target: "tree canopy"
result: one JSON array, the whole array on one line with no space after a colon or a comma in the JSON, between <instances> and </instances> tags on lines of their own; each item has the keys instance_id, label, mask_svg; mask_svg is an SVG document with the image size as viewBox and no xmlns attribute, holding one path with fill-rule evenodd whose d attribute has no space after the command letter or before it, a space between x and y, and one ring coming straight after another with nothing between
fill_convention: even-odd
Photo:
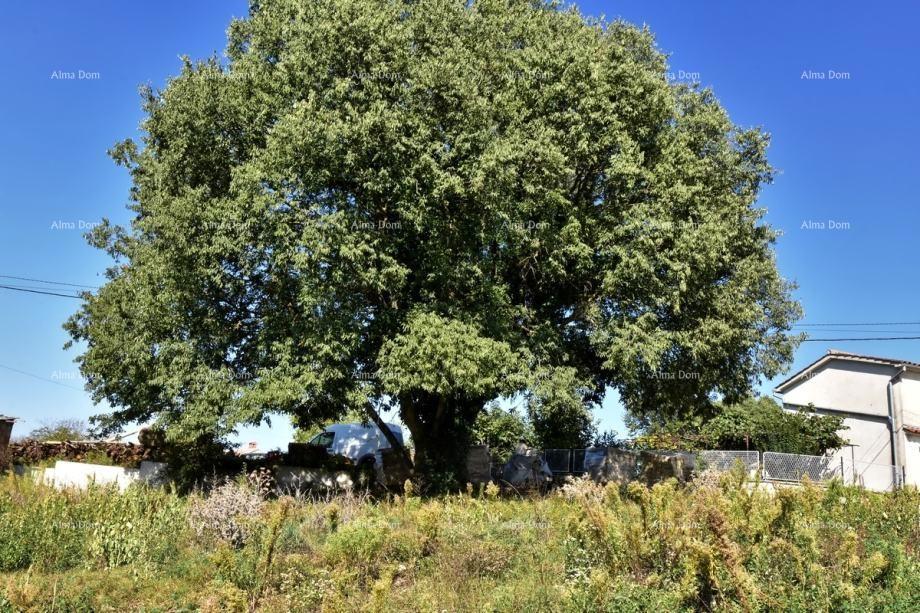
<instances>
[{"instance_id":1,"label":"tree canopy","mask_svg":"<svg viewBox=\"0 0 920 613\"><path fill-rule=\"evenodd\" d=\"M472 429L472 438L474 442L488 445L493 461L506 462L520 444L530 447L537 445L541 446L534 433L532 425L512 407L506 410L496 405L485 408L477 417Z\"/></svg>"},{"instance_id":2,"label":"tree canopy","mask_svg":"<svg viewBox=\"0 0 920 613\"><path fill-rule=\"evenodd\" d=\"M710 409L713 397L741 398L760 376L774 376L788 363L797 340L789 332L800 311L773 260L774 231L764 224L755 200L773 172L766 158L767 133L735 126L710 90L667 82L667 62L649 31L621 22L605 23L541 1L266 0L252 3L248 17L231 23L226 59L188 60L162 90L143 89L143 142L124 141L110 152L132 175L130 228L104 223L92 232L91 242L115 258L106 282L66 324L73 339L87 344L78 362L96 401L107 400L113 411L96 418L103 430L155 419L174 437L218 436L282 413L307 426L356 408L372 415L382 405L397 406L414 439L417 465L434 466L463 447L476 416L494 398L524 393L539 417L597 404L610 387L636 415L683 415Z\"/></svg>"}]
</instances>

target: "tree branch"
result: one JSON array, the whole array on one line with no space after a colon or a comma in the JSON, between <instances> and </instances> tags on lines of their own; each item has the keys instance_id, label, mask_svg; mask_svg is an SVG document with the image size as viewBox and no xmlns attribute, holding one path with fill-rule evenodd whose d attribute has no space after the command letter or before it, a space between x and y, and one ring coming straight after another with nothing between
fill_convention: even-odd
<instances>
[{"instance_id":1,"label":"tree branch","mask_svg":"<svg viewBox=\"0 0 920 613\"><path fill-rule=\"evenodd\" d=\"M393 433L370 402L365 406L365 410L370 418L380 430L390 444L392 448L398 451L406 466L410 472L414 469L413 463L409 453L405 446Z\"/></svg>"}]
</instances>

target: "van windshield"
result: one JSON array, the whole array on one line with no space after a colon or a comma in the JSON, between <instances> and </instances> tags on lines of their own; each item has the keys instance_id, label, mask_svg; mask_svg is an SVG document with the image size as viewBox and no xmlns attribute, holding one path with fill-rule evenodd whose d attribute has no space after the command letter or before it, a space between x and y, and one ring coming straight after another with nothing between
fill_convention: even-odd
<instances>
[{"instance_id":1,"label":"van windshield","mask_svg":"<svg viewBox=\"0 0 920 613\"><path fill-rule=\"evenodd\" d=\"M309 441L309 444L316 445L324 447L331 447L334 441L335 433L333 432L322 432Z\"/></svg>"}]
</instances>

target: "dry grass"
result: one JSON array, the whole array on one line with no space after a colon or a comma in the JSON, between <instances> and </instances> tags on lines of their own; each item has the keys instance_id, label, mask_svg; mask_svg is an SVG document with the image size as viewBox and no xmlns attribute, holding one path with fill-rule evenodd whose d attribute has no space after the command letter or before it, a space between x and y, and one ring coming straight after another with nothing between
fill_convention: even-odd
<instances>
[{"instance_id":1,"label":"dry grass","mask_svg":"<svg viewBox=\"0 0 920 613\"><path fill-rule=\"evenodd\" d=\"M427 499L406 495L379 502L353 495L269 501L249 516L245 541L194 538L197 496L186 498L140 488L122 496L108 489L66 494L10 478L0 486L0 611L88 610L323 611L448 610L452 611L837 610L920 610L920 493L876 494L838 486L785 490L773 495L746 489L731 478L710 478L683 488L676 483L602 487L580 480L547 497L508 499L466 494Z\"/></svg>"}]
</instances>

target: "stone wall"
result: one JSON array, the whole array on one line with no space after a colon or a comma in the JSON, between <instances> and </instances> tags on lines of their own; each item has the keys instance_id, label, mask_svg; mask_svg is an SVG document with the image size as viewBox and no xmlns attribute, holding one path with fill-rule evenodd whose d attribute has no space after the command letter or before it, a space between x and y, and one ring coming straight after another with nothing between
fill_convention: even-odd
<instances>
[{"instance_id":1,"label":"stone wall","mask_svg":"<svg viewBox=\"0 0 920 613\"><path fill-rule=\"evenodd\" d=\"M587 449L585 459L585 470L592 479L599 482L608 482L627 483L633 481L640 481L650 485L673 477L683 483L690 479L695 465L695 458L693 454L681 452L640 451L610 447Z\"/></svg>"}]
</instances>

